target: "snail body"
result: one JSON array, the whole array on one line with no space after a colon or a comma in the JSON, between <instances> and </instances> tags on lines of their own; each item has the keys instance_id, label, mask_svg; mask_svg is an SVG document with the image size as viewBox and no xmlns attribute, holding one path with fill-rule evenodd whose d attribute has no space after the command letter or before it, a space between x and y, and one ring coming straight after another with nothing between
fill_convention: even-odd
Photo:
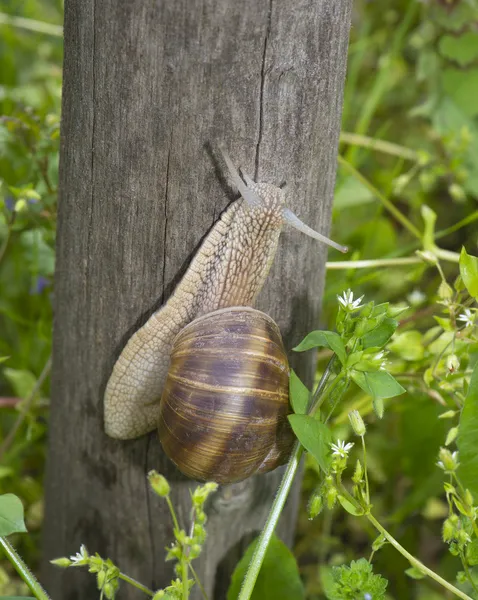
<instances>
[{"instance_id":1,"label":"snail body","mask_svg":"<svg viewBox=\"0 0 478 600\"><path fill-rule=\"evenodd\" d=\"M197 479L208 479L224 482L237 481L257 472L271 470L286 460L293 438L286 419L288 411L288 365L279 330L270 317L246 308L252 305L264 282L274 258L283 224L287 222L311 236L343 249L304 224L284 206L284 190L273 185L253 182L246 174L242 180L228 157L223 155L230 174L242 197L231 204L210 231L197 252L184 276L167 302L129 340L115 364L105 391L104 412L105 431L111 438L132 439L145 434L159 426L160 439L167 454L185 474ZM177 381L185 378L177 371L189 364L178 349L188 339L188 352L195 353L202 347L191 342L190 333L201 331L203 348L209 335L202 329L207 323L215 332L214 344L234 341L234 324L229 321L226 327L221 308L242 307L228 312L229 317L243 323L248 319L263 330L262 336L273 336L266 344L280 349L282 368L276 374L278 378L276 393L281 402L275 405L275 418L263 417L269 433L259 426L256 431L256 440L253 444L243 426L261 412L260 405L267 392L260 385L270 385L258 376L252 386L253 393L227 394L220 400L211 388L208 402L201 390L195 390L204 405L185 407L188 395L178 393ZM218 374L213 352L207 358L203 352L201 370L210 370L208 386L239 387L247 389L247 385L237 384L237 373L241 361L224 360ZM266 362L257 371L266 370L271 361L259 352L257 366L261 359ZM216 318L224 329L222 338L217 336ZM183 451L196 438L201 440L193 449ZM232 357L240 351L229 347L227 351ZM250 332L251 348L258 337ZM215 428L204 425L208 419L216 424ZM251 458L243 460L242 453L251 453ZM199 361L193 355L190 360L197 366ZM228 419L233 422L226 427L222 425ZM223 385L229 377L233 385ZM244 463L235 471L235 463ZM242 367L249 363L243 359ZM194 396L190 389L189 400ZM223 406L230 401L229 409Z\"/></svg>"}]
</instances>

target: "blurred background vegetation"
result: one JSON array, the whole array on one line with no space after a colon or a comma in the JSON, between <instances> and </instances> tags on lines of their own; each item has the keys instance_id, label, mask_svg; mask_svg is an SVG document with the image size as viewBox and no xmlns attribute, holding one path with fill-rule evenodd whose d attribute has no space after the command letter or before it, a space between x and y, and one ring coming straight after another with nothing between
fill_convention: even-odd
<instances>
[{"instance_id":1,"label":"blurred background vegetation","mask_svg":"<svg viewBox=\"0 0 478 600\"><path fill-rule=\"evenodd\" d=\"M478 139L478 6L474 0L382 0L378 2L355 0L335 201L333 238L353 248L346 260L361 261L385 260L385 266L372 262L358 263L354 269L329 265L321 326L333 329L337 304L336 295L348 288L378 302L388 301L409 306L390 349L391 370L409 392L387 403L384 418L378 422L361 390L352 390L334 420L338 438L350 437L347 414L351 407L359 408L369 423L367 441L374 511L408 550L453 582L460 567L441 540L441 524L448 511L443 492L443 474L434 465L450 424L438 416L454 405L454 396L464 384L463 374L454 379L445 372L447 324L441 323L443 291L438 292L443 276L452 284L459 271L452 254L465 245L469 253L477 255ZM17 535L13 541L31 566L38 566L42 511L42 487L48 414L48 377L51 348L52 304L57 193L62 51L62 0L3 0L0 17L0 398L0 493L13 492L23 500L30 535ZM305 471L304 496L295 550L310 599L324 598L329 566L370 555L374 533L364 523L336 508L309 522L305 506L308 497L319 477L312 466ZM432 600L447 597L428 580L415 581L403 573L410 566L388 546L375 556L375 570L389 579L388 597ZM438 270L413 254L424 245L415 230L433 232L444 257ZM0 595L26 592L6 561L0 563ZM476 346L468 343L464 370L476 351ZM320 352L319 371L325 363L328 352ZM400 212L392 215L388 202Z\"/></svg>"}]
</instances>

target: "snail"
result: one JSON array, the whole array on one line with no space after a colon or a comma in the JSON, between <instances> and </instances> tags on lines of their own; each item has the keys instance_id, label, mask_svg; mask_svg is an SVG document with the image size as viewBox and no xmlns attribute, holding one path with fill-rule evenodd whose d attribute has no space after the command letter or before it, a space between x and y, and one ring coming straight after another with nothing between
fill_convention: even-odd
<instances>
[{"instance_id":1,"label":"snail","mask_svg":"<svg viewBox=\"0 0 478 600\"><path fill-rule=\"evenodd\" d=\"M230 205L211 229L193 258L185 274L166 303L130 338L115 364L106 387L104 402L105 431L111 437L119 439L136 438L157 428L164 451L182 472L193 479L229 483L239 481L253 474L272 470L287 460L294 439L286 418L289 411L288 386L289 368L279 329L269 316L251 307L265 280L275 255L282 226L286 222L305 233L342 251L347 250L305 225L286 207L284 190L271 184L256 183L244 173L240 176L227 155L223 153L224 160L241 197Z\"/></svg>"}]
</instances>

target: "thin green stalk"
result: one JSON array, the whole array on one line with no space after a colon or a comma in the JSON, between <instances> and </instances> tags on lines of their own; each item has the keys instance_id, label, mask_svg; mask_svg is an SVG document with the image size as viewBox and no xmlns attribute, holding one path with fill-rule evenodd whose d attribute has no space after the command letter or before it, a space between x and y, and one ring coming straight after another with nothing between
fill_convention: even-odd
<instances>
[{"instance_id":1,"label":"thin green stalk","mask_svg":"<svg viewBox=\"0 0 478 600\"><path fill-rule=\"evenodd\" d=\"M33 402L40 389L50 372L52 364L52 360L50 356L44 366L42 371L29 396L25 400L21 409L12 427L0 447L0 458L9 449L15 438L15 436L18 430L30 409Z\"/></svg>"},{"instance_id":2,"label":"thin green stalk","mask_svg":"<svg viewBox=\"0 0 478 600\"><path fill-rule=\"evenodd\" d=\"M10 238L11 234L11 225L10 223L7 229L6 235L1 246L0 247L0 262L1 262L6 252Z\"/></svg>"},{"instance_id":3,"label":"thin green stalk","mask_svg":"<svg viewBox=\"0 0 478 600\"><path fill-rule=\"evenodd\" d=\"M153 597L155 593L151 590L136 580L129 576L121 572L120 572L118 576L119 578L133 586L151 597Z\"/></svg>"},{"instance_id":4,"label":"thin green stalk","mask_svg":"<svg viewBox=\"0 0 478 600\"><path fill-rule=\"evenodd\" d=\"M28 586L31 591L38 600L51 600L46 592L30 570L23 560L18 554L14 548L5 537L0 537L0 543L7 557L23 580Z\"/></svg>"},{"instance_id":5,"label":"thin green stalk","mask_svg":"<svg viewBox=\"0 0 478 600\"><path fill-rule=\"evenodd\" d=\"M478 588L475 583L472 577L467 563L463 552L460 552L460 557L462 564L463 568L470 583L476 593L478 593Z\"/></svg>"},{"instance_id":6,"label":"thin green stalk","mask_svg":"<svg viewBox=\"0 0 478 600\"><path fill-rule=\"evenodd\" d=\"M359 146L391 155L396 156L413 161L418 161L419 155L416 151L400 145L390 142L355 133L345 132L340 132L340 142L353 145Z\"/></svg>"},{"instance_id":7,"label":"thin green stalk","mask_svg":"<svg viewBox=\"0 0 478 600\"><path fill-rule=\"evenodd\" d=\"M299 466L301 457L304 450L298 440L294 446L292 452L275 498L263 529L259 537L239 595L238 600L248 600L251 595L266 553L272 535L276 527L296 473ZM320 397L325 387L331 372L335 358L335 354L330 360L319 382L313 398L309 412L311 414L317 410L321 403Z\"/></svg>"},{"instance_id":8,"label":"thin green stalk","mask_svg":"<svg viewBox=\"0 0 478 600\"><path fill-rule=\"evenodd\" d=\"M475 221L478 220L478 209L472 213L458 222L451 226L445 229L439 231L434 234L434 239L436 240L446 236Z\"/></svg>"},{"instance_id":9,"label":"thin green stalk","mask_svg":"<svg viewBox=\"0 0 478 600\"><path fill-rule=\"evenodd\" d=\"M294 447L276 496L264 527L260 535L238 598L238 600L249 600L265 556L267 548L280 516L291 486L299 465L303 449L298 440Z\"/></svg>"},{"instance_id":10,"label":"thin green stalk","mask_svg":"<svg viewBox=\"0 0 478 600\"><path fill-rule=\"evenodd\" d=\"M198 586L203 596L204 600L209 600L206 592L202 584L202 583L197 574L191 563L189 563L189 568L190 568L196 583Z\"/></svg>"},{"instance_id":11,"label":"thin green stalk","mask_svg":"<svg viewBox=\"0 0 478 600\"><path fill-rule=\"evenodd\" d=\"M182 596L183 600L188 600L188 563L187 559L184 554L184 550L183 553L181 560L182 572Z\"/></svg>"},{"instance_id":12,"label":"thin green stalk","mask_svg":"<svg viewBox=\"0 0 478 600\"><path fill-rule=\"evenodd\" d=\"M464 600L473 600L472 598L448 582L426 566L412 555L377 521L371 513L365 515L372 524L387 540L397 550L415 567L447 589L458 597Z\"/></svg>"},{"instance_id":13,"label":"thin green stalk","mask_svg":"<svg viewBox=\"0 0 478 600\"><path fill-rule=\"evenodd\" d=\"M4 13L0 13L0 24L11 25L11 26L58 37L63 37L63 28L62 26L22 17L14 16Z\"/></svg>"},{"instance_id":14,"label":"thin green stalk","mask_svg":"<svg viewBox=\"0 0 478 600\"><path fill-rule=\"evenodd\" d=\"M363 452L364 469L364 473L366 488L366 494L367 506L370 506L370 500L369 485L367 467L366 447L365 444L364 435L363 435L359 437L361 437Z\"/></svg>"},{"instance_id":15,"label":"thin green stalk","mask_svg":"<svg viewBox=\"0 0 478 600\"><path fill-rule=\"evenodd\" d=\"M383 267L397 266L398 267L406 265L423 263L423 259L419 257L405 257L403 258L375 259L368 259L352 261L332 261L326 262L326 269L329 270L356 269L361 269Z\"/></svg>"},{"instance_id":16,"label":"thin green stalk","mask_svg":"<svg viewBox=\"0 0 478 600\"><path fill-rule=\"evenodd\" d=\"M342 166L359 181L373 193L380 201L386 210L388 210L412 235L421 241L422 235L415 225L397 209L391 201L366 178L349 162L339 155L338 158L338 163Z\"/></svg>"}]
</instances>

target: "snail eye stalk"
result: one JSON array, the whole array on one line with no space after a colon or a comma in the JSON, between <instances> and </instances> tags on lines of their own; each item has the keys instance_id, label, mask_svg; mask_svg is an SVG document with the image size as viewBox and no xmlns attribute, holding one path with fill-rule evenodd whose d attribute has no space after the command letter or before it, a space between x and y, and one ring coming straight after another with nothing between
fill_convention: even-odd
<instances>
[{"instance_id":1,"label":"snail eye stalk","mask_svg":"<svg viewBox=\"0 0 478 600\"><path fill-rule=\"evenodd\" d=\"M296 229L307 235L324 243L338 250L343 253L348 252L348 248L333 241L318 232L317 232L304 223L288 208L283 208L283 215L284 221Z\"/></svg>"}]
</instances>

